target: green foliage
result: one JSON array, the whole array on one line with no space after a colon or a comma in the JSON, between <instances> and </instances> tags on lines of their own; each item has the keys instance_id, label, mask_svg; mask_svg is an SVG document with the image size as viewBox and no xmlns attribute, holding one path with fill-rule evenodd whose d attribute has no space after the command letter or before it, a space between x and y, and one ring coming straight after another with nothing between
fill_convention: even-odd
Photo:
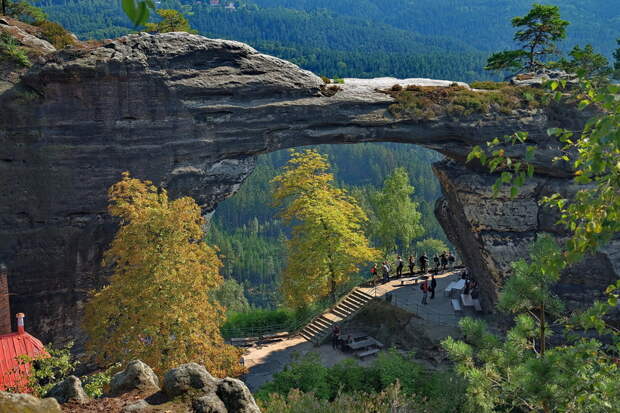
<instances>
[{"instance_id":1,"label":"green foliage","mask_svg":"<svg viewBox=\"0 0 620 413\"><path fill-rule=\"evenodd\" d=\"M601 113L588 121L581 133L576 135L573 131L556 128L548 131L550 135L556 136L564 145L563 149L565 154L557 160L570 161L575 171L575 182L583 187L571 202L558 194L554 194L544 199L545 204L557 209L560 214L560 222L573 233L567 244L566 258L571 262L579 260L583 254L593 251L610 240L620 229L620 197L617 192L620 184L620 103L617 97L620 92L620 85L604 85L596 89L595 84L588 80L582 80L581 87L575 97L581 109L591 106L599 107ZM568 155L575 152L577 156L572 159Z\"/></svg>"},{"instance_id":2,"label":"green foliage","mask_svg":"<svg viewBox=\"0 0 620 413\"><path fill-rule=\"evenodd\" d=\"M517 132L512 135L508 135L501 138L496 138L486 143L487 150L477 145L473 147L467 158L467 162L477 159L483 166L487 166L491 172L501 172L501 174L496 180L493 186L494 195L497 195L503 186L510 186L510 197L517 197L519 188L525 184L527 178L531 178L535 172L535 168L532 162L535 154L535 147L525 144L529 134L523 132ZM517 150L518 156L509 156L509 152L505 149L508 145L514 150L517 144L521 146L522 150Z\"/></svg>"},{"instance_id":3,"label":"green foliage","mask_svg":"<svg viewBox=\"0 0 620 413\"><path fill-rule=\"evenodd\" d=\"M151 10L155 10L155 3L151 0L122 0L122 8L124 12L134 25L136 27L143 25L147 22Z\"/></svg>"},{"instance_id":4,"label":"green foliage","mask_svg":"<svg viewBox=\"0 0 620 413\"><path fill-rule=\"evenodd\" d=\"M121 367L120 364L116 364L103 371L98 372L82 378L83 389L88 396L92 398L97 398L102 397L113 376L113 373Z\"/></svg>"},{"instance_id":5,"label":"green foliage","mask_svg":"<svg viewBox=\"0 0 620 413\"><path fill-rule=\"evenodd\" d=\"M21 66L26 67L30 67L32 64L26 53L25 49L19 46L19 45L15 39L7 33L3 32L0 32L0 56L9 59L14 62Z\"/></svg>"},{"instance_id":6,"label":"green foliage","mask_svg":"<svg viewBox=\"0 0 620 413\"><path fill-rule=\"evenodd\" d=\"M28 1L24 0L18 1L11 1L5 0L7 8L7 15L15 18L21 21L32 24L46 20L47 16L45 12L41 8L34 6Z\"/></svg>"},{"instance_id":7,"label":"green foliage","mask_svg":"<svg viewBox=\"0 0 620 413\"><path fill-rule=\"evenodd\" d=\"M57 49L62 49L66 47L74 45L75 41L71 34L65 30L62 26L57 23L46 20L37 23L37 25L41 30L41 35L44 39L48 41Z\"/></svg>"},{"instance_id":8,"label":"green foliage","mask_svg":"<svg viewBox=\"0 0 620 413\"><path fill-rule=\"evenodd\" d=\"M371 225L371 234L386 255L399 249L409 250L411 242L424 234L424 229L420 223L421 215L418 209L418 204L411 199L414 192L414 187L410 185L408 173L403 167L395 169L385 180L381 191L374 193L371 199L372 208L374 215Z\"/></svg>"},{"instance_id":9,"label":"green foliage","mask_svg":"<svg viewBox=\"0 0 620 413\"><path fill-rule=\"evenodd\" d=\"M275 331L287 331L297 326L299 320L304 320L307 313L304 311L299 311L283 308L272 310L252 308L243 312L233 313L229 314L226 321L221 328L223 336L227 338L244 336L254 331L256 333L251 335L258 335Z\"/></svg>"},{"instance_id":10,"label":"green foliage","mask_svg":"<svg viewBox=\"0 0 620 413\"><path fill-rule=\"evenodd\" d=\"M45 349L47 353L34 357L24 355L18 357L18 362L20 366L31 366L27 378L27 389L20 388L10 389L8 391L21 392L31 391L36 397L44 397L52 387L66 378L74 371L78 363L72 359L70 348L74 347L72 342L61 348L55 348L49 345ZM23 375L27 368L22 367L15 372Z\"/></svg>"},{"instance_id":11,"label":"green foliage","mask_svg":"<svg viewBox=\"0 0 620 413\"><path fill-rule=\"evenodd\" d=\"M417 242L415 248L418 254L425 253L429 256L435 255L439 255L443 252L448 250L447 246L442 240L428 238L424 240Z\"/></svg>"},{"instance_id":12,"label":"green foliage","mask_svg":"<svg viewBox=\"0 0 620 413\"><path fill-rule=\"evenodd\" d=\"M236 312L236 313L248 311L250 308L249 302L245 296L243 286L231 278L223 280L225 281L216 289L212 293L212 297L229 312Z\"/></svg>"},{"instance_id":13,"label":"green foliage","mask_svg":"<svg viewBox=\"0 0 620 413\"><path fill-rule=\"evenodd\" d=\"M535 71L546 66L545 61L549 56L558 54L556 42L566 37L566 27L570 24L560 18L559 7L534 4L528 14L522 17L513 17L512 26L519 29L514 36L514 40L521 45L521 49L499 52L490 56L487 63L486 70L518 70Z\"/></svg>"},{"instance_id":14,"label":"green foliage","mask_svg":"<svg viewBox=\"0 0 620 413\"><path fill-rule=\"evenodd\" d=\"M556 65L569 73L573 73L582 78L586 78L598 84L607 82L609 77L612 73L612 69L607 58L594 50L593 46L588 44L582 50L578 45L574 47L570 53L571 60L563 59Z\"/></svg>"},{"instance_id":15,"label":"green foliage","mask_svg":"<svg viewBox=\"0 0 620 413\"><path fill-rule=\"evenodd\" d=\"M192 29L188 21L181 12L171 9L160 9L155 12L161 19L161 21L154 23L146 23L146 31L151 32L165 33L168 32L180 32L197 33L197 31Z\"/></svg>"},{"instance_id":16,"label":"green foliage","mask_svg":"<svg viewBox=\"0 0 620 413\"><path fill-rule=\"evenodd\" d=\"M494 111L509 114L518 109L533 109L541 107L544 102L543 98L544 92L539 89L527 87L506 86L487 91L477 91L456 85L446 87L431 87L409 86L403 91L384 90L398 101L389 107L390 112L397 118L430 119L445 116L463 117L485 114Z\"/></svg>"},{"instance_id":17,"label":"green foliage","mask_svg":"<svg viewBox=\"0 0 620 413\"><path fill-rule=\"evenodd\" d=\"M404 355L394 350L382 353L367 367L362 366L352 359L344 360L331 367L323 367L317 354L313 352L295 360L282 371L274 375L273 381L262 387L256 395L265 412L283 412L330 411L321 409L338 406L345 410L331 410L332 411L383 411L384 405L375 403L385 397L385 392L391 392L396 389L401 406L416 407L421 412L459 412L462 404L462 382L449 373L431 372L425 370L413 360L412 354ZM359 406L366 406L372 410L348 410Z\"/></svg>"}]
</instances>

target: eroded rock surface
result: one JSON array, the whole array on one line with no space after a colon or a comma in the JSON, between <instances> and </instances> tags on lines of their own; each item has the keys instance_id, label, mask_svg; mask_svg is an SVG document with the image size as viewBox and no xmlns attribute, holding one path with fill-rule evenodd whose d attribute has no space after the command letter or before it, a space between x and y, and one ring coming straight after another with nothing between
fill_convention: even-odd
<instances>
[{"instance_id":1,"label":"eroded rock surface","mask_svg":"<svg viewBox=\"0 0 620 413\"><path fill-rule=\"evenodd\" d=\"M509 258L524 255L524 247L537 230L547 228L534 201L540 196L538 183L517 200L493 200L487 195L494 177L461 167L471 146L517 131L528 131L531 141L540 145L536 160L538 181L557 179L556 187L568 187L569 170L549 162L559 151L545 133L552 126L578 128L584 119L574 111L557 107L535 110L496 111L468 116L440 116L430 119L394 119L389 110L394 98L377 90L393 84L449 86L452 82L423 79L347 79L336 93L327 93L321 78L288 62L259 53L243 43L211 39L184 33L130 35L96 47L65 50L47 55L19 78L1 78L0 102L0 259L9 265L12 309L28 313L34 333L45 341L77 335L79 316L87 291L104 284L106 274L98 263L115 230L115 223L106 212L106 190L125 171L167 187L172 196L192 195L207 214L222 200L234 193L253 169L256 154L302 145L388 141L418 144L438 151L456 161L437 167L446 196L439 209L447 216L441 220L448 234L483 283L488 301L494 301L496 287L504 275ZM610 254L596 261L601 271L588 288L595 288L616 274L608 269L618 267L616 253L615 264L607 264ZM457 177L463 172L473 180L469 187Z\"/></svg>"}]
</instances>

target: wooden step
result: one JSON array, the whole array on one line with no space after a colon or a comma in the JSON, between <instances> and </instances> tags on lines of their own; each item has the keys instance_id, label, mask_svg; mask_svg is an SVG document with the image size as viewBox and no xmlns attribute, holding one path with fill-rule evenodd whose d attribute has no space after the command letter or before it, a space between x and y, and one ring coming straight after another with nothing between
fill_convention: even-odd
<instances>
[{"instance_id":1,"label":"wooden step","mask_svg":"<svg viewBox=\"0 0 620 413\"><path fill-rule=\"evenodd\" d=\"M361 305L365 305L364 304L369 301L360 296L355 294L351 293L343 300L346 301L350 301L358 303Z\"/></svg>"},{"instance_id":2,"label":"wooden step","mask_svg":"<svg viewBox=\"0 0 620 413\"><path fill-rule=\"evenodd\" d=\"M348 318L351 314L350 312L346 312L343 310L336 308L335 308L331 310L332 312L343 319L344 319Z\"/></svg>"},{"instance_id":3,"label":"wooden step","mask_svg":"<svg viewBox=\"0 0 620 413\"><path fill-rule=\"evenodd\" d=\"M374 297L371 295L359 289L356 289L350 293L358 296L363 299L368 300L372 300Z\"/></svg>"}]
</instances>

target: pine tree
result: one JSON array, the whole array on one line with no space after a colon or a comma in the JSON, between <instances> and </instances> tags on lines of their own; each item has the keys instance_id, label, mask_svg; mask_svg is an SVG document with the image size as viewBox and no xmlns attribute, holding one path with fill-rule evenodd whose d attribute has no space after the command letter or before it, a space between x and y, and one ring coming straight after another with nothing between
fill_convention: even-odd
<instances>
[{"instance_id":1,"label":"pine tree","mask_svg":"<svg viewBox=\"0 0 620 413\"><path fill-rule=\"evenodd\" d=\"M522 45L520 49L500 52L490 56L487 63L486 70L518 70L535 71L546 66L545 59L549 56L558 54L556 42L566 37L566 27L570 24L560 18L559 7L534 4L528 14L522 17L516 17L512 19L512 26L519 29L514 36L514 40Z\"/></svg>"},{"instance_id":2,"label":"pine tree","mask_svg":"<svg viewBox=\"0 0 620 413\"><path fill-rule=\"evenodd\" d=\"M358 272L359 266L375 258L378 252L370 247L363 230L367 217L354 198L347 195L346 191L335 187L333 175L328 172L329 166L326 157L313 150L306 150L301 152L291 151L291 157L282 174L274 178L276 188L273 195L276 206L283 207L280 216L288 223L293 223L292 236L287 242L288 254L281 287L285 302L291 307L299 308L328 296L335 300L336 288L350 279L351 274Z\"/></svg>"},{"instance_id":3,"label":"pine tree","mask_svg":"<svg viewBox=\"0 0 620 413\"><path fill-rule=\"evenodd\" d=\"M147 32L156 32L160 33L173 32L178 32L197 33L197 30L192 29L188 21L181 12L171 9L160 9L155 12L163 19L156 23L146 23L145 25Z\"/></svg>"},{"instance_id":4,"label":"pine tree","mask_svg":"<svg viewBox=\"0 0 620 413\"><path fill-rule=\"evenodd\" d=\"M88 349L94 352L99 363L104 366L139 359L150 365L159 374L172 367L192 361L205 365L210 372L217 375L239 375L243 369L238 362L240 353L237 349L224 343L219 329L224 321L224 308L211 298L211 293L223 282L219 272L221 265L215 250L202 241L204 220L199 207L192 198L186 197L170 201L165 190L158 190L151 182L135 179L124 173L121 181L113 185L108 192L110 215L120 218L120 227L104 257L104 264L114 269L108 285L94 293L86 305L84 325L88 334Z\"/></svg>"}]
</instances>

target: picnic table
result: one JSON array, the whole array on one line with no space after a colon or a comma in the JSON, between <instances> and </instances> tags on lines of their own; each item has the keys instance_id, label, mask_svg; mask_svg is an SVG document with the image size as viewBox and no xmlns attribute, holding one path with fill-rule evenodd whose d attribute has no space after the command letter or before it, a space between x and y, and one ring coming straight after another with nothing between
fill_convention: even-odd
<instances>
[{"instance_id":1,"label":"picnic table","mask_svg":"<svg viewBox=\"0 0 620 413\"><path fill-rule=\"evenodd\" d=\"M456 290L459 291L463 290L465 287L466 280L460 279L460 280L452 282L448 285L444 291L445 296L450 296L452 291Z\"/></svg>"}]
</instances>

